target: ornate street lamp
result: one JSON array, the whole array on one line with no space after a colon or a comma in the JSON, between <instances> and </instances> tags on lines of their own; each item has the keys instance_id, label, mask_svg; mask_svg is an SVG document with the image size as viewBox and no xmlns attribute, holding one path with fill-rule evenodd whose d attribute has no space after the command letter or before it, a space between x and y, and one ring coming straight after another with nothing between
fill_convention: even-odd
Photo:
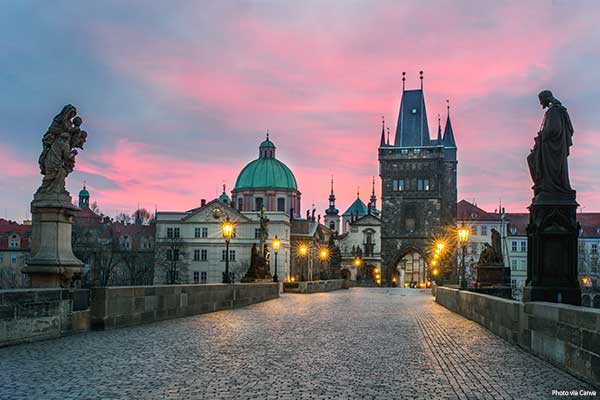
<instances>
[{"instance_id":1,"label":"ornate street lamp","mask_svg":"<svg viewBox=\"0 0 600 400\"><path fill-rule=\"evenodd\" d=\"M233 222L230 219L228 215L221 225L222 234L226 244L225 263L225 271L223 275L223 283L227 284L231 283L231 278L229 272L229 247L230 241L234 234L235 227Z\"/></svg>"},{"instance_id":2,"label":"ornate street lamp","mask_svg":"<svg viewBox=\"0 0 600 400\"><path fill-rule=\"evenodd\" d=\"M470 233L470 229L464 225L464 221L461 226L458 230L458 241L461 246L461 274L460 289L463 290L467 289L465 260L466 250L466 245L469 239Z\"/></svg>"},{"instance_id":3,"label":"ornate street lamp","mask_svg":"<svg viewBox=\"0 0 600 400\"><path fill-rule=\"evenodd\" d=\"M308 273L308 268L309 256L308 258L309 250L309 246L303 243L299 245L298 250L298 254L302 257L306 257L307 261L306 260L306 265L307 275ZM302 269L301 279L302 281L306 280L304 274L304 266Z\"/></svg>"},{"instance_id":4,"label":"ornate street lamp","mask_svg":"<svg viewBox=\"0 0 600 400\"><path fill-rule=\"evenodd\" d=\"M281 244L281 240L279 239L277 235L276 235L272 241L272 246L274 251L275 259L274 273L273 278L273 282L278 282L278 275L277 258L278 252L280 248Z\"/></svg>"},{"instance_id":5,"label":"ornate street lamp","mask_svg":"<svg viewBox=\"0 0 600 400\"><path fill-rule=\"evenodd\" d=\"M320 280L321 276L321 270L324 270L324 264L329 258L330 254L329 249L327 246L322 246L319 252L319 258L321 262L321 266L320 266L318 279Z\"/></svg>"}]
</instances>

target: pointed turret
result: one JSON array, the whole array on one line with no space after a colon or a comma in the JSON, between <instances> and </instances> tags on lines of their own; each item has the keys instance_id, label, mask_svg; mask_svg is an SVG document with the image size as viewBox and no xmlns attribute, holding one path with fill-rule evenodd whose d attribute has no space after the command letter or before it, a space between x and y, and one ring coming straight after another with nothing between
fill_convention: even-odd
<instances>
[{"instance_id":1,"label":"pointed turret","mask_svg":"<svg viewBox=\"0 0 600 400\"><path fill-rule=\"evenodd\" d=\"M383 115L382 118L382 127L380 143L380 147L382 147L386 146L385 137L385 123Z\"/></svg>"},{"instance_id":2,"label":"pointed turret","mask_svg":"<svg viewBox=\"0 0 600 400\"><path fill-rule=\"evenodd\" d=\"M440 145L442 144L442 138L441 123L440 114L438 114L438 126L437 143L435 144Z\"/></svg>"},{"instance_id":3,"label":"pointed turret","mask_svg":"<svg viewBox=\"0 0 600 400\"><path fill-rule=\"evenodd\" d=\"M447 100L448 104L447 109L448 109L446 125L445 126L443 138L443 143L445 147L452 147L456 148L456 143L454 137L449 111L450 110L449 101Z\"/></svg>"},{"instance_id":4,"label":"pointed turret","mask_svg":"<svg viewBox=\"0 0 600 400\"><path fill-rule=\"evenodd\" d=\"M325 211L326 215L338 215L339 211L335 206L335 198L333 184L333 177L331 180L331 191L329 197L329 208Z\"/></svg>"}]
</instances>

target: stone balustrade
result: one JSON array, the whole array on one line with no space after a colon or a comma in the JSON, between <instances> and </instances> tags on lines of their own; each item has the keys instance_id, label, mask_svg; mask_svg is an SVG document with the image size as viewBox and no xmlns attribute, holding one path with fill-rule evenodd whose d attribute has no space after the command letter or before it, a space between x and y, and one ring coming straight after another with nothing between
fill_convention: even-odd
<instances>
[{"instance_id":1,"label":"stone balustrade","mask_svg":"<svg viewBox=\"0 0 600 400\"><path fill-rule=\"evenodd\" d=\"M178 285L115 287L92 288L91 324L93 329L103 330L154 322L167 319L188 316L245 306L279 297L278 283L246 283L244 284L212 284Z\"/></svg>"},{"instance_id":2,"label":"stone balustrade","mask_svg":"<svg viewBox=\"0 0 600 400\"><path fill-rule=\"evenodd\" d=\"M286 282L283 284L284 292L287 293L310 293L325 292L343 289L343 279L336 279L334 280L308 281L292 282Z\"/></svg>"}]
</instances>

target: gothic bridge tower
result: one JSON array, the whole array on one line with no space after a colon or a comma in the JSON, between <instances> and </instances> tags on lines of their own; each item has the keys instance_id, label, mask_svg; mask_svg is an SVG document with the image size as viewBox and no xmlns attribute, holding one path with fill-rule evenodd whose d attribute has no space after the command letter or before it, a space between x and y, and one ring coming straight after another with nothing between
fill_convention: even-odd
<instances>
[{"instance_id":1,"label":"gothic bridge tower","mask_svg":"<svg viewBox=\"0 0 600 400\"><path fill-rule=\"evenodd\" d=\"M449 114L449 106L443 137L441 131L441 126L438 118L438 134L436 139L430 138L423 88L423 75L421 70L420 77L421 85L420 89L405 90L405 73L403 73L403 90L394 143L386 143L383 130L379 150L380 173L382 188L382 208L381 212L382 228L381 238L382 254L382 263L386 271L385 277L389 284L395 283L399 285L418 285L425 282L427 275L427 260L432 236L441 232L442 227L455 224L457 199L457 149Z\"/></svg>"}]
</instances>

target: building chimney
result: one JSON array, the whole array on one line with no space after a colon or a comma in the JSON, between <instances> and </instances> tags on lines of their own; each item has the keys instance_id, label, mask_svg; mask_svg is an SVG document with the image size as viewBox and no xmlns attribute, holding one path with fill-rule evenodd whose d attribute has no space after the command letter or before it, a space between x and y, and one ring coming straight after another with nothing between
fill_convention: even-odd
<instances>
[{"instance_id":1,"label":"building chimney","mask_svg":"<svg viewBox=\"0 0 600 400\"><path fill-rule=\"evenodd\" d=\"M206 204L206 199L201 199L201 207L204 207Z\"/></svg>"}]
</instances>

